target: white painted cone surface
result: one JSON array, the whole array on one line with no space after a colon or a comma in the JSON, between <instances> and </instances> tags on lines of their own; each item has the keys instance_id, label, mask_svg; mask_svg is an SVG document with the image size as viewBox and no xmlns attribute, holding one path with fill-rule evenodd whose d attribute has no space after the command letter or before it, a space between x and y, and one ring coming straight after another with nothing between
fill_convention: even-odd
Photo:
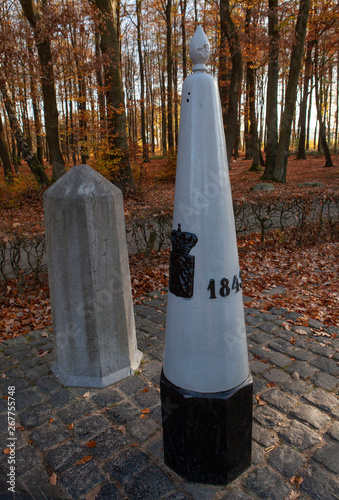
<instances>
[{"instance_id":1,"label":"white painted cone surface","mask_svg":"<svg viewBox=\"0 0 339 500\"><path fill-rule=\"evenodd\" d=\"M180 223L182 232L194 233L199 240L189 254L195 257L193 297L185 298L169 293L168 301L164 373L168 380L181 388L203 393L213 393L232 389L243 383L249 374L248 358L242 296L238 283L240 270L239 266L234 219L219 91L215 79L207 73L205 64L209 58L209 46L207 38L200 25L191 41L190 55L194 64L193 73L186 78L182 92L181 110L173 223L173 229L177 229ZM213 293L211 280L214 280L215 298L210 298Z\"/></svg>"}]
</instances>

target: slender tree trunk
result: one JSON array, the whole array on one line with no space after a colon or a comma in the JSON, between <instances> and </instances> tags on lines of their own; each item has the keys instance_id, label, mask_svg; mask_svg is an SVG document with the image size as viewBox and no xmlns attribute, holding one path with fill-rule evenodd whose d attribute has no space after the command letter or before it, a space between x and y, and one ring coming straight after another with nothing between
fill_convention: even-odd
<instances>
[{"instance_id":1,"label":"slender tree trunk","mask_svg":"<svg viewBox=\"0 0 339 500\"><path fill-rule=\"evenodd\" d=\"M305 38L306 35L307 23L311 0L300 0L300 6L295 31L295 42L292 50L288 83L285 96L285 105L281 122L281 128L273 177L277 182L286 182L288 156L292 122L294 113L297 94L297 88L302 61Z\"/></svg>"},{"instance_id":2,"label":"slender tree trunk","mask_svg":"<svg viewBox=\"0 0 339 500\"><path fill-rule=\"evenodd\" d=\"M49 180L44 170L37 157L29 147L27 142L23 134L18 120L16 114L15 105L11 98L7 83L1 74L1 66L0 69L0 90L2 94L8 118L13 132L15 136L18 147L29 167L40 185L49 186Z\"/></svg>"},{"instance_id":3,"label":"slender tree trunk","mask_svg":"<svg viewBox=\"0 0 339 500\"><path fill-rule=\"evenodd\" d=\"M242 57L239 39L236 26L234 24L230 14L230 4L229 0L221 0L220 3L221 40L222 46L225 46L225 40L227 40L230 49L232 65L231 80L228 93L228 109L223 112L226 140L226 144L228 163L229 167L233 152L237 131L237 111L242 79ZM222 86L226 88L225 74L222 74Z\"/></svg>"},{"instance_id":4,"label":"slender tree trunk","mask_svg":"<svg viewBox=\"0 0 339 500\"><path fill-rule=\"evenodd\" d=\"M172 43L172 24L171 22L172 0L167 0L165 12L166 20L166 43L167 65L167 112L168 116L167 121L168 146L169 152L174 151L174 144L173 121L173 66Z\"/></svg>"},{"instance_id":5,"label":"slender tree trunk","mask_svg":"<svg viewBox=\"0 0 339 500\"><path fill-rule=\"evenodd\" d=\"M186 24L185 17L186 19L187 0L180 0L181 22L182 44L182 53L183 75L183 79L185 79L187 75L187 60L186 39Z\"/></svg>"},{"instance_id":6,"label":"slender tree trunk","mask_svg":"<svg viewBox=\"0 0 339 500\"><path fill-rule=\"evenodd\" d=\"M34 0L20 0L21 5L25 16L33 29L35 39L42 72L41 85L44 103L44 110L46 134L50 158L53 170L53 175L52 180L54 181L61 177L65 171L65 164L61 153L59 137L58 116L55 85L53 70L53 63L51 49L51 44L50 40L39 26L40 15L37 10Z\"/></svg>"},{"instance_id":7,"label":"slender tree trunk","mask_svg":"<svg viewBox=\"0 0 339 500\"><path fill-rule=\"evenodd\" d=\"M95 37L95 52L97 60L96 63L96 76L98 91L98 101L99 113L100 135L100 142L106 134L106 125L105 102L105 97L103 79L102 72L102 68L100 48L100 33L96 30Z\"/></svg>"},{"instance_id":8,"label":"slender tree trunk","mask_svg":"<svg viewBox=\"0 0 339 500\"><path fill-rule=\"evenodd\" d=\"M0 114L0 157L3 165L5 181L8 183L12 182L13 178L13 172L9 154L6 141L5 138L4 130L2 120Z\"/></svg>"},{"instance_id":9,"label":"slender tree trunk","mask_svg":"<svg viewBox=\"0 0 339 500\"><path fill-rule=\"evenodd\" d=\"M279 58L279 45L280 37L278 27L278 0L269 0L269 16L268 20L269 26L270 46L269 51L268 75L266 105L266 159L265 170L262 178L268 180L272 180L276 158L278 138L278 92L279 66L278 62Z\"/></svg>"},{"instance_id":10,"label":"slender tree trunk","mask_svg":"<svg viewBox=\"0 0 339 500\"><path fill-rule=\"evenodd\" d=\"M141 133L143 149L143 161L148 163L149 159L148 144L146 138L146 130L145 107L145 88L144 65L142 48L141 31L141 0L136 0L137 27L137 40L139 60L140 80L140 101L141 123Z\"/></svg>"},{"instance_id":11,"label":"slender tree trunk","mask_svg":"<svg viewBox=\"0 0 339 500\"><path fill-rule=\"evenodd\" d=\"M113 166L110 177L111 181L117 184L123 191L134 190L134 183L129 156L129 148L126 131L126 118L124 96L121 69L120 44L119 13L119 9L118 0L95 0L95 4L101 12L102 17L100 29L100 44L102 53L105 59L104 70L104 77L106 90L107 118L109 137L111 152L110 156L113 162Z\"/></svg>"},{"instance_id":12,"label":"slender tree trunk","mask_svg":"<svg viewBox=\"0 0 339 500\"><path fill-rule=\"evenodd\" d=\"M330 153L326 139L326 132L325 123L322 117L320 100L319 93L319 83L318 60L318 40L316 40L315 45L314 67L315 89L316 103L317 113L317 117L319 125L319 133L320 141L322 146L326 161L325 167L333 167L333 165Z\"/></svg>"},{"instance_id":13,"label":"slender tree trunk","mask_svg":"<svg viewBox=\"0 0 339 500\"><path fill-rule=\"evenodd\" d=\"M311 73L310 82L310 88L308 105L307 122L306 142L306 150L309 150L310 146L309 142L310 140L310 132L312 104L313 83L312 75Z\"/></svg>"},{"instance_id":14,"label":"slender tree trunk","mask_svg":"<svg viewBox=\"0 0 339 500\"><path fill-rule=\"evenodd\" d=\"M311 77L312 67L312 59L311 59L314 42L310 40L307 45L306 55L305 60L305 70L303 92L303 96L300 107L300 115L299 122L300 126L299 145L298 150L297 159L306 159L305 142L306 144L306 122L307 108L307 104L309 93L309 82Z\"/></svg>"}]
</instances>

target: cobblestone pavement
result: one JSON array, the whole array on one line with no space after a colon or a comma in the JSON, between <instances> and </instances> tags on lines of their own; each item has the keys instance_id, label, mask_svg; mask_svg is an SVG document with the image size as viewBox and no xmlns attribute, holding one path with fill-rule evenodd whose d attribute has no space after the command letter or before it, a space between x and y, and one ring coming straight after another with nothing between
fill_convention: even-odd
<instances>
[{"instance_id":1,"label":"cobblestone pavement","mask_svg":"<svg viewBox=\"0 0 339 500\"><path fill-rule=\"evenodd\" d=\"M219 487L187 483L165 466L163 461L159 380L163 357L166 295L153 292L146 303L135 307L139 349L145 353L139 372L117 384L104 389L63 388L50 370L53 359L52 332L34 332L0 344L0 379L2 394L0 401L0 499L14 498L8 492L9 456L8 425L8 387L15 387L16 419L15 474L16 472L16 499L89 499L175 500L194 499L199 500L222 499L226 500L265 499L308 499L331 500L339 498L339 434L338 367L339 327L325 328L319 321L309 320L309 328L295 325L299 314L273 309L269 313L245 307L250 361L254 382L254 409L252 467L227 487Z\"/></svg>"}]
</instances>

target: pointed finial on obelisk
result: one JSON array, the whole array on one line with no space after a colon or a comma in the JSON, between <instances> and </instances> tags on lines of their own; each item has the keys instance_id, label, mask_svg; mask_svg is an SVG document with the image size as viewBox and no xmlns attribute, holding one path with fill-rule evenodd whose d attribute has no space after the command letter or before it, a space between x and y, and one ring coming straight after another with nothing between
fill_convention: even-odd
<instances>
[{"instance_id":1,"label":"pointed finial on obelisk","mask_svg":"<svg viewBox=\"0 0 339 500\"><path fill-rule=\"evenodd\" d=\"M189 54L194 64L193 68L193 72L198 71L207 71L206 64L208 62L210 55L210 45L207 37L201 25L199 25L196 30L192 38L189 49Z\"/></svg>"}]
</instances>

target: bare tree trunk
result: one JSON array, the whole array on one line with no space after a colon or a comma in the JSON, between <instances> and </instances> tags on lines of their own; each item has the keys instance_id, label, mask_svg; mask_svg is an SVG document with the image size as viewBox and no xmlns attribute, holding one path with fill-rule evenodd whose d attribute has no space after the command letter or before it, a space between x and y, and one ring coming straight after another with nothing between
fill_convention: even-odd
<instances>
[{"instance_id":1,"label":"bare tree trunk","mask_svg":"<svg viewBox=\"0 0 339 500\"><path fill-rule=\"evenodd\" d=\"M181 22L182 44L182 53L183 75L183 79L185 79L187 75L187 61L186 40L186 24L185 20L187 5L187 0L180 0Z\"/></svg>"},{"instance_id":2,"label":"bare tree trunk","mask_svg":"<svg viewBox=\"0 0 339 500\"><path fill-rule=\"evenodd\" d=\"M230 14L230 4L229 0L220 0L221 43L224 46L226 39L228 43L231 55L232 65L231 80L228 95L228 109L223 111L223 115L225 128L227 155L229 166L231 160L237 132L237 116L238 102L241 88L242 76L242 57L239 39L236 27L234 24ZM226 75L222 74L222 85L226 88L226 83L225 79Z\"/></svg>"},{"instance_id":3,"label":"bare tree trunk","mask_svg":"<svg viewBox=\"0 0 339 500\"><path fill-rule=\"evenodd\" d=\"M13 172L9 154L6 141L5 138L4 130L2 122L1 115L0 116L0 157L3 165L5 181L9 184L13 179Z\"/></svg>"},{"instance_id":4,"label":"bare tree trunk","mask_svg":"<svg viewBox=\"0 0 339 500\"><path fill-rule=\"evenodd\" d=\"M166 43L167 65L167 112L168 116L167 121L168 147L170 153L174 150L173 116L173 74L172 76L173 68L172 41L172 26L171 22L172 0L167 0L165 12L166 20Z\"/></svg>"},{"instance_id":5,"label":"bare tree trunk","mask_svg":"<svg viewBox=\"0 0 339 500\"><path fill-rule=\"evenodd\" d=\"M137 27L137 40L139 60L140 80L140 101L141 123L141 133L143 149L143 161L148 163L149 159L148 145L146 138L146 131L145 108L145 86L144 67L142 47L141 36L141 0L136 0Z\"/></svg>"},{"instance_id":6,"label":"bare tree trunk","mask_svg":"<svg viewBox=\"0 0 339 500\"><path fill-rule=\"evenodd\" d=\"M53 175L52 180L54 181L61 177L65 171L65 166L60 147L58 121L58 113L56 99L56 94L53 70L53 65L50 39L45 35L44 30L40 28L39 23L40 15L37 10L34 0L20 0L21 5L25 16L30 24L33 30L37 48L42 72L41 85L44 103L44 110L46 134L50 158L53 170Z\"/></svg>"},{"instance_id":7,"label":"bare tree trunk","mask_svg":"<svg viewBox=\"0 0 339 500\"><path fill-rule=\"evenodd\" d=\"M321 106L319 94L319 83L318 60L318 40L316 40L315 43L314 69L315 87L316 104L317 112L317 117L319 125L319 133L320 141L322 146L326 161L325 167L333 167L333 165L331 157L326 138L326 134L325 123L322 116L321 110Z\"/></svg>"},{"instance_id":8,"label":"bare tree trunk","mask_svg":"<svg viewBox=\"0 0 339 500\"><path fill-rule=\"evenodd\" d=\"M113 163L111 171L110 180L115 183L125 192L130 190L134 190L134 183L129 156L129 148L126 131L126 118L124 96L121 69L120 46L119 9L118 0L95 0L95 4L100 11L102 16L100 28L100 44L102 53L105 59L104 70L104 77L106 90L107 118L108 129L111 152L110 156Z\"/></svg>"},{"instance_id":9,"label":"bare tree trunk","mask_svg":"<svg viewBox=\"0 0 339 500\"><path fill-rule=\"evenodd\" d=\"M99 120L100 126L100 140L101 142L103 137L106 133L106 125L105 102L104 86L103 82L102 69L100 49L100 33L96 30L95 39L95 51L97 60L96 63L96 75L98 91Z\"/></svg>"},{"instance_id":10,"label":"bare tree trunk","mask_svg":"<svg viewBox=\"0 0 339 500\"><path fill-rule=\"evenodd\" d=\"M306 122L307 108L307 104L309 93L309 82L311 77L312 63L312 59L311 59L314 42L310 40L307 45L306 55L305 60L305 73L304 78L303 97L301 102L300 111L300 116L299 121L300 125L299 146L298 150L297 159L306 159L306 153L305 149L306 139Z\"/></svg>"},{"instance_id":11,"label":"bare tree trunk","mask_svg":"<svg viewBox=\"0 0 339 500\"><path fill-rule=\"evenodd\" d=\"M277 11L278 7L278 0L269 0L269 25L270 45L269 52L268 75L266 106L266 161L265 170L262 178L268 180L272 179L276 158L278 138L278 91L279 69L278 61L279 57L279 44L278 15Z\"/></svg>"},{"instance_id":12,"label":"bare tree trunk","mask_svg":"<svg viewBox=\"0 0 339 500\"><path fill-rule=\"evenodd\" d=\"M289 74L288 83L285 96L285 105L281 122L281 128L273 177L277 182L286 182L288 156L292 123L294 113L297 94L297 88L302 61L304 45L306 33L308 17L311 0L300 0L300 5L295 30L295 42L292 49Z\"/></svg>"},{"instance_id":13,"label":"bare tree trunk","mask_svg":"<svg viewBox=\"0 0 339 500\"><path fill-rule=\"evenodd\" d=\"M40 185L49 186L49 180L45 172L36 155L31 151L23 134L16 115L15 105L11 98L7 83L1 74L1 66L0 69L0 90L2 94L8 118L13 132L15 136L18 147L29 167Z\"/></svg>"}]
</instances>

